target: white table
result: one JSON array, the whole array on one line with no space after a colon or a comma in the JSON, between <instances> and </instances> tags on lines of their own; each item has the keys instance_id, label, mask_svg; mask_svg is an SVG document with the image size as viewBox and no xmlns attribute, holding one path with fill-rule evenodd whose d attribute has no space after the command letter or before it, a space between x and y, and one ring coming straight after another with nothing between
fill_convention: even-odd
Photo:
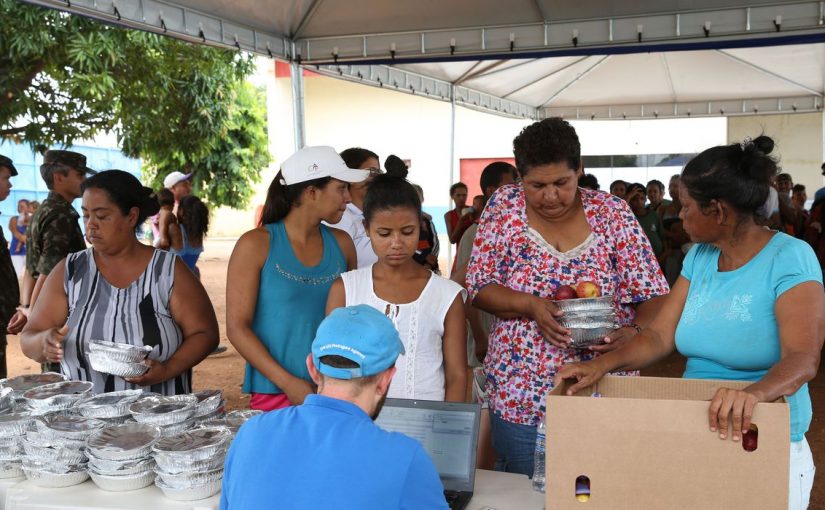
<instances>
[{"instance_id":1,"label":"white table","mask_svg":"<svg viewBox=\"0 0 825 510\"><path fill-rule=\"evenodd\" d=\"M9 488L14 486L20 483L26 479L24 478L12 478L10 479L0 479L0 510L5 510L5 505L6 495Z\"/></svg>"},{"instance_id":2,"label":"white table","mask_svg":"<svg viewBox=\"0 0 825 510\"><path fill-rule=\"evenodd\" d=\"M0 510L4 510L3 503L5 501L5 510L82 510L99 509L150 510L163 509L186 510L215 510L219 508L220 496L216 495L204 500L189 502L178 502L166 498L160 490L153 485L136 491L122 492L109 492L101 490L90 480L72 487L51 489L37 487L24 479L0 481L0 495L5 491L5 498L0 500ZM530 479L523 475L477 470L474 494L466 510L492 509L497 510L542 510L544 506L544 494L533 491Z\"/></svg>"}]
</instances>

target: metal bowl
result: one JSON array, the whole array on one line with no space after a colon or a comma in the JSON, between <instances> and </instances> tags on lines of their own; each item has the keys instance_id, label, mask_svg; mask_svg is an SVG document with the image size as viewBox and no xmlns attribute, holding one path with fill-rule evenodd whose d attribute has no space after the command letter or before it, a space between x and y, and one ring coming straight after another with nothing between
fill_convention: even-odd
<instances>
[{"instance_id":1,"label":"metal bowl","mask_svg":"<svg viewBox=\"0 0 825 510\"><path fill-rule=\"evenodd\" d=\"M77 402L75 407L82 416L93 418L104 418L108 419L117 418L129 415L129 406L144 394L142 390L122 390L107 393L103 393L85 398Z\"/></svg>"},{"instance_id":2,"label":"metal bowl","mask_svg":"<svg viewBox=\"0 0 825 510\"><path fill-rule=\"evenodd\" d=\"M98 352L89 352L89 361L92 369L98 372L109 374L124 378L138 377L149 370L149 366L140 362L126 362L115 360L108 358L106 353Z\"/></svg>"},{"instance_id":3,"label":"metal bowl","mask_svg":"<svg viewBox=\"0 0 825 510\"><path fill-rule=\"evenodd\" d=\"M202 428L191 430L178 435L161 439L152 447L158 465L162 463L161 457L175 457L188 460L192 462L211 458L221 453L225 453L231 440L231 434L225 428Z\"/></svg>"},{"instance_id":4,"label":"metal bowl","mask_svg":"<svg viewBox=\"0 0 825 510\"><path fill-rule=\"evenodd\" d=\"M563 312L575 312L590 311L607 310L614 311L614 296L608 295L592 298L584 298L561 300L553 301Z\"/></svg>"},{"instance_id":5,"label":"metal bowl","mask_svg":"<svg viewBox=\"0 0 825 510\"><path fill-rule=\"evenodd\" d=\"M87 443L88 453L99 459L112 460L122 460L143 458L151 454L152 448L161 436L161 430L155 426L139 423L127 423L127 424L111 426L101 429L88 438Z\"/></svg>"},{"instance_id":6,"label":"metal bowl","mask_svg":"<svg viewBox=\"0 0 825 510\"><path fill-rule=\"evenodd\" d=\"M103 421L96 419L73 415L68 415L52 412L39 417L35 420L35 424L39 432L45 435L74 440L82 441L89 437L93 432L105 426Z\"/></svg>"},{"instance_id":7,"label":"metal bowl","mask_svg":"<svg viewBox=\"0 0 825 510\"><path fill-rule=\"evenodd\" d=\"M63 381L67 381L67 377L59 373L51 372L37 374L27 374L5 379L0 379L0 387L7 388L12 388L14 391L14 398L20 398L25 391L36 387Z\"/></svg>"},{"instance_id":8,"label":"metal bowl","mask_svg":"<svg viewBox=\"0 0 825 510\"><path fill-rule=\"evenodd\" d=\"M96 485L101 489L105 491L116 492L122 492L136 490L149 486L154 482L155 476L154 472L150 470L135 474L121 475L112 475L97 472L90 468L89 474Z\"/></svg>"},{"instance_id":9,"label":"metal bowl","mask_svg":"<svg viewBox=\"0 0 825 510\"><path fill-rule=\"evenodd\" d=\"M224 404L222 390L205 390L194 393L198 401L196 416L200 417L211 413L216 410Z\"/></svg>"},{"instance_id":10,"label":"metal bowl","mask_svg":"<svg viewBox=\"0 0 825 510\"><path fill-rule=\"evenodd\" d=\"M64 381L40 386L28 390L23 393L22 397L30 408L34 411L49 411L58 408L66 408L71 406L91 391L93 387L93 383L86 381Z\"/></svg>"},{"instance_id":11,"label":"metal bowl","mask_svg":"<svg viewBox=\"0 0 825 510\"><path fill-rule=\"evenodd\" d=\"M189 394L185 395L151 397L142 399L130 405L129 409L136 421L160 426L169 425L183 422L194 416L197 410L197 399L194 395Z\"/></svg>"},{"instance_id":12,"label":"metal bowl","mask_svg":"<svg viewBox=\"0 0 825 510\"><path fill-rule=\"evenodd\" d=\"M611 325L606 327L570 328L572 341L570 345L570 348L583 349L593 345L600 345L604 343L604 338L617 327Z\"/></svg>"},{"instance_id":13,"label":"metal bowl","mask_svg":"<svg viewBox=\"0 0 825 510\"><path fill-rule=\"evenodd\" d=\"M99 353L112 361L116 361L128 363L139 363L146 359L148 355L153 349L153 347L143 345L139 346L126 343L97 340L90 340L88 344L90 356L93 353Z\"/></svg>"}]
</instances>

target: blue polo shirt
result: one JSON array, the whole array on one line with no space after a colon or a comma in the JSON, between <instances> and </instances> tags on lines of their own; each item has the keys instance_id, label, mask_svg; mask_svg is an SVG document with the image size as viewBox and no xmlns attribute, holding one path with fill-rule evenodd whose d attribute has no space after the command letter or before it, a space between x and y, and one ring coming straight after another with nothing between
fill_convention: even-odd
<instances>
[{"instance_id":1,"label":"blue polo shirt","mask_svg":"<svg viewBox=\"0 0 825 510\"><path fill-rule=\"evenodd\" d=\"M419 443L405 435L380 429L364 411L352 403L319 395L309 395L301 405L270 412L251 419L242 427L233 442L226 459L221 498L221 510L280 508L289 509L447 509L442 485L434 465Z\"/></svg>"}]
</instances>

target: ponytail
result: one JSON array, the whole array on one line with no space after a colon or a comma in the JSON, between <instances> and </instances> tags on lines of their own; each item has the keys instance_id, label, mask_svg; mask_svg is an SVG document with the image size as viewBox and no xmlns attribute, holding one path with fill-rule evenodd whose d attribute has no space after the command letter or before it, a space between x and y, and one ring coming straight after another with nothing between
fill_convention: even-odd
<instances>
[{"instance_id":1,"label":"ponytail","mask_svg":"<svg viewBox=\"0 0 825 510\"><path fill-rule=\"evenodd\" d=\"M327 177L306 181L291 185L286 185L280 170L269 186L265 203L258 226L261 226L283 220L294 206L300 205L300 198L304 190L311 186L321 189L325 188L332 178Z\"/></svg>"}]
</instances>

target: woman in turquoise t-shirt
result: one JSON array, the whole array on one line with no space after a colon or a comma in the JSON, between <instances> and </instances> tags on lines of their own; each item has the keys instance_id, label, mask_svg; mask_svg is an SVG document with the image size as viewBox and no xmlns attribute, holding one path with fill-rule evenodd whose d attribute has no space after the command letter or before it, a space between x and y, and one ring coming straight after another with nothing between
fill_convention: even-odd
<instances>
[{"instance_id":1,"label":"woman in turquoise t-shirt","mask_svg":"<svg viewBox=\"0 0 825 510\"><path fill-rule=\"evenodd\" d=\"M280 171L270 186L259 227L246 233L238 240L230 259L227 277L227 337L247 362L242 391L251 393L250 408L266 411L302 403L306 395L316 391L306 367L306 360L318 326L325 316L326 298L331 284L342 273L357 267L355 250L352 240L346 232L326 227L321 222L338 223L350 199L347 183L364 181L369 175L368 171L349 169L332 147L305 147L283 162Z\"/></svg>"},{"instance_id":2,"label":"woman in turquoise t-shirt","mask_svg":"<svg viewBox=\"0 0 825 510\"><path fill-rule=\"evenodd\" d=\"M807 508L815 469L806 437L812 414L807 384L817 373L825 331L825 297L819 265L811 248L802 241L756 224L755 211L767 200L771 178L778 172L775 160L769 156L774 142L763 135L753 141L708 149L691 160L684 168L679 196L683 207L680 214L685 230L696 244L686 256L681 274L657 317L628 344L590 362L564 366L556 380L575 378L579 381L570 388L571 393L592 384L609 371L641 369L669 355L675 347L688 358L685 378L754 381L742 391L720 387L709 405L709 429L726 440L730 420L733 440L737 442L748 428L755 405L785 396L790 406L791 430L789 509Z\"/></svg>"}]
</instances>

